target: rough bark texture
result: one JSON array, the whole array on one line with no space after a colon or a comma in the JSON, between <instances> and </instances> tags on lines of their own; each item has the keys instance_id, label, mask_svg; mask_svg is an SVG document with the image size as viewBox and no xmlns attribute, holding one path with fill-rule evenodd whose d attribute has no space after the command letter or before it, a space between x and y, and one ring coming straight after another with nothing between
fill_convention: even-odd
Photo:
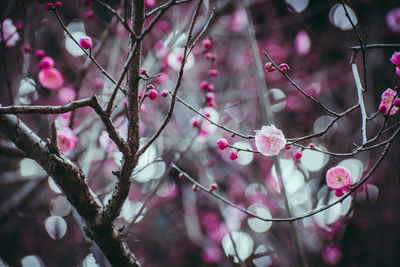
<instances>
[{"instance_id":1,"label":"rough bark texture","mask_svg":"<svg viewBox=\"0 0 400 267\"><path fill-rule=\"evenodd\" d=\"M21 121L14 115L0 115L0 131L13 141L16 146L26 153L27 156L37 161L56 182L61 188L69 201L85 221L87 227L86 232L89 237L96 242L113 266L139 266L135 258L121 238L118 232L112 224L97 226L94 223L101 207L101 204L95 195L90 189L87 183L85 176L82 171L78 168L68 159L62 155L58 155L51 153L46 143Z\"/></svg>"}]
</instances>

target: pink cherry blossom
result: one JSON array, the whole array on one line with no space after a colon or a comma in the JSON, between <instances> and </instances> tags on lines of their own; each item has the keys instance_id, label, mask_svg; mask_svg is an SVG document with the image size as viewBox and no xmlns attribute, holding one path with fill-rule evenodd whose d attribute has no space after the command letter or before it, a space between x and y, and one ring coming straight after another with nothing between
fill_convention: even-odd
<instances>
[{"instance_id":1,"label":"pink cherry blossom","mask_svg":"<svg viewBox=\"0 0 400 267\"><path fill-rule=\"evenodd\" d=\"M392 63L396 65L396 66L400 66L400 52L394 52L390 59Z\"/></svg>"},{"instance_id":2,"label":"pink cherry blossom","mask_svg":"<svg viewBox=\"0 0 400 267\"><path fill-rule=\"evenodd\" d=\"M4 37L5 43L6 41L5 46L9 48L15 46L16 42L21 39L17 31L17 29L14 25L11 19L8 18L4 20L2 24L0 24L0 28L2 28L2 30L3 36L0 35L0 41L2 41L4 40L1 38Z\"/></svg>"},{"instance_id":3,"label":"pink cherry blossom","mask_svg":"<svg viewBox=\"0 0 400 267\"><path fill-rule=\"evenodd\" d=\"M353 182L351 173L347 168L340 166L336 166L329 169L326 174L326 182L328 186L332 189L337 190L341 190L345 189L350 186Z\"/></svg>"},{"instance_id":4,"label":"pink cherry blossom","mask_svg":"<svg viewBox=\"0 0 400 267\"><path fill-rule=\"evenodd\" d=\"M257 148L258 151L264 155L269 156L277 155L280 151L280 150L284 148L286 143L286 140L281 130L272 125L269 126L262 126L261 130L256 130L255 140L255 144Z\"/></svg>"},{"instance_id":5,"label":"pink cherry blossom","mask_svg":"<svg viewBox=\"0 0 400 267\"><path fill-rule=\"evenodd\" d=\"M55 68L51 67L52 68L47 68L43 69L40 71L38 76L39 82L42 86L50 90L55 90L59 88L63 85L64 81L62 74Z\"/></svg>"},{"instance_id":6,"label":"pink cherry blossom","mask_svg":"<svg viewBox=\"0 0 400 267\"><path fill-rule=\"evenodd\" d=\"M61 128L63 129L59 129L57 133L57 141L61 152L64 153L68 152L74 149L76 146L78 142L78 140L76 136L74 135L73 131L69 128Z\"/></svg>"},{"instance_id":7,"label":"pink cherry blossom","mask_svg":"<svg viewBox=\"0 0 400 267\"><path fill-rule=\"evenodd\" d=\"M386 18L386 22L390 29L394 32L400 32L400 7L398 8L393 9L387 13Z\"/></svg>"},{"instance_id":8,"label":"pink cherry blossom","mask_svg":"<svg viewBox=\"0 0 400 267\"><path fill-rule=\"evenodd\" d=\"M381 100L379 108L380 111L384 111L387 115L390 109L390 114L388 115L392 115L395 114L398 110L399 108L393 105L393 107L392 104L394 100L395 95L395 91L391 90L393 89L387 88L383 93L381 97ZM392 106L391 110L390 108Z\"/></svg>"}]
</instances>

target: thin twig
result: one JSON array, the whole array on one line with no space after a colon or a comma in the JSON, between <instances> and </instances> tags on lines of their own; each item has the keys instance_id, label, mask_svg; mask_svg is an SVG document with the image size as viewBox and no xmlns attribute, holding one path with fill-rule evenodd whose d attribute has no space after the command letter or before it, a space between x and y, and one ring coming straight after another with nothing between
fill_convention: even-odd
<instances>
[{"instance_id":1,"label":"thin twig","mask_svg":"<svg viewBox=\"0 0 400 267\"><path fill-rule=\"evenodd\" d=\"M203 1L204 0L199 0L196 6L188 32L187 36L180 68L176 82L174 88L171 101L168 112L163 122L159 128L156 132L144 146L139 150L138 155L142 155L147 149L158 137L162 132L168 124L172 116L174 109L176 101L178 91L180 87L184 69L187 59L190 39L191 39L194 27L195 24L200 11L200 7Z\"/></svg>"}]
</instances>

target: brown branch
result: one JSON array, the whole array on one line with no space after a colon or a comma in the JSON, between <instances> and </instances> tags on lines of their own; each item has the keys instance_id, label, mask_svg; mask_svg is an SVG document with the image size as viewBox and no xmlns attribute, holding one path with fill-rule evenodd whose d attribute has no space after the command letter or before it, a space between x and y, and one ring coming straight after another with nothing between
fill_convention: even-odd
<instances>
[{"instance_id":1,"label":"brown branch","mask_svg":"<svg viewBox=\"0 0 400 267\"><path fill-rule=\"evenodd\" d=\"M110 224L99 227L94 223L98 213L102 205L95 195L90 189L87 183L86 178L82 171L78 168L67 158L62 155L57 155L50 152L46 143L42 140L36 134L14 115L0 115L0 131L13 141L13 142L31 158L38 162L45 170L56 182L60 186L68 200L85 220L87 227L87 233L89 237L93 239L102 250L113 266L139 266L139 264L122 240L117 230Z\"/></svg>"},{"instance_id":2,"label":"brown branch","mask_svg":"<svg viewBox=\"0 0 400 267\"><path fill-rule=\"evenodd\" d=\"M91 97L71 102L68 104L57 106L31 105L33 106L19 106L17 105L0 107L0 114L59 114L66 113L75 109L90 106Z\"/></svg>"},{"instance_id":3,"label":"brown branch","mask_svg":"<svg viewBox=\"0 0 400 267\"><path fill-rule=\"evenodd\" d=\"M105 208L101 212L100 221L101 225L105 225L109 224L118 216L125 201L128 195L131 183L131 174L137 164L138 156L137 152L139 148L140 139L139 132L139 91L140 73L141 51L141 39L135 39L134 35L131 34L130 39L129 52L133 55L129 65L127 79L127 90L126 94L127 98L127 106L126 108L128 124L128 139L127 141L128 151L123 154L123 161L121 169L116 173L117 179L117 183L114 188L111 198ZM144 0L132 0L132 19L133 31L138 37L141 33L143 28L144 18Z\"/></svg>"}]
</instances>

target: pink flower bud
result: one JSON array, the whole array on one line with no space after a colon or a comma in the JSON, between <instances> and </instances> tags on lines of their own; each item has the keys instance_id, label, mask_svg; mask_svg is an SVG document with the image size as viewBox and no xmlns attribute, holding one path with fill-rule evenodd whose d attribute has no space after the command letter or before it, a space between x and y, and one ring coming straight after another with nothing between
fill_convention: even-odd
<instances>
[{"instance_id":1,"label":"pink flower bud","mask_svg":"<svg viewBox=\"0 0 400 267\"><path fill-rule=\"evenodd\" d=\"M199 118L195 117L194 117L190 119L190 125L193 127L197 127L195 128L199 127Z\"/></svg>"},{"instance_id":2,"label":"pink flower bud","mask_svg":"<svg viewBox=\"0 0 400 267\"><path fill-rule=\"evenodd\" d=\"M163 31L167 31L169 28L169 24L168 22L164 20L165 21L161 21L159 24L159 28Z\"/></svg>"},{"instance_id":3,"label":"pink flower bud","mask_svg":"<svg viewBox=\"0 0 400 267\"><path fill-rule=\"evenodd\" d=\"M40 70L43 69L49 68L54 66L54 61L51 57L45 56L47 57L43 57L40 62L39 61L38 67Z\"/></svg>"},{"instance_id":4,"label":"pink flower bud","mask_svg":"<svg viewBox=\"0 0 400 267\"><path fill-rule=\"evenodd\" d=\"M396 107L400 107L400 98L396 98L393 103L394 106Z\"/></svg>"},{"instance_id":5,"label":"pink flower bud","mask_svg":"<svg viewBox=\"0 0 400 267\"><path fill-rule=\"evenodd\" d=\"M211 84L209 84L207 88L208 91L214 91L214 86Z\"/></svg>"},{"instance_id":6,"label":"pink flower bud","mask_svg":"<svg viewBox=\"0 0 400 267\"><path fill-rule=\"evenodd\" d=\"M204 115L208 118L210 118L211 114L209 112L205 112Z\"/></svg>"},{"instance_id":7,"label":"pink flower bud","mask_svg":"<svg viewBox=\"0 0 400 267\"><path fill-rule=\"evenodd\" d=\"M284 148L286 150L288 150L292 147L289 145L285 145Z\"/></svg>"},{"instance_id":8,"label":"pink flower bud","mask_svg":"<svg viewBox=\"0 0 400 267\"><path fill-rule=\"evenodd\" d=\"M150 84L148 86L147 84L147 89L151 90L149 89L155 89L154 85Z\"/></svg>"},{"instance_id":9,"label":"pink flower bud","mask_svg":"<svg viewBox=\"0 0 400 267\"><path fill-rule=\"evenodd\" d=\"M53 8L53 4L51 3L47 3L46 6L47 11L48 10L52 10Z\"/></svg>"},{"instance_id":10,"label":"pink flower bud","mask_svg":"<svg viewBox=\"0 0 400 267\"><path fill-rule=\"evenodd\" d=\"M335 196L340 197L344 195L344 194L343 190L339 189L335 189L337 190L334 190Z\"/></svg>"},{"instance_id":11,"label":"pink flower bud","mask_svg":"<svg viewBox=\"0 0 400 267\"><path fill-rule=\"evenodd\" d=\"M147 70L143 68L141 68L140 71L141 74L148 77L149 76Z\"/></svg>"},{"instance_id":12,"label":"pink flower bud","mask_svg":"<svg viewBox=\"0 0 400 267\"><path fill-rule=\"evenodd\" d=\"M265 71L268 72L272 72L276 69L275 68L271 62L267 62L264 67Z\"/></svg>"},{"instance_id":13,"label":"pink flower bud","mask_svg":"<svg viewBox=\"0 0 400 267\"><path fill-rule=\"evenodd\" d=\"M23 46L23 50L24 52L28 52L32 49L31 48L30 46L26 44L26 45Z\"/></svg>"},{"instance_id":14,"label":"pink flower bud","mask_svg":"<svg viewBox=\"0 0 400 267\"><path fill-rule=\"evenodd\" d=\"M217 189L218 187L219 186L215 183L212 183L209 188L210 193L211 192Z\"/></svg>"},{"instance_id":15,"label":"pink flower bud","mask_svg":"<svg viewBox=\"0 0 400 267\"><path fill-rule=\"evenodd\" d=\"M211 101L215 99L215 94L211 92L207 92L205 96L205 97L207 101Z\"/></svg>"},{"instance_id":16,"label":"pink flower bud","mask_svg":"<svg viewBox=\"0 0 400 267\"><path fill-rule=\"evenodd\" d=\"M103 84L103 78L99 77L96 77L93 81L93 86L94 84L95 88L99 88L98 89L102 88Z\"/></svg>"},{"instance_id":17,"label":"pink flower bud","mask_svg":"<svg viewBox=\"0 0 400 267\"><path fill-rule=\"evenodd\" d=\"M386 106L382 104L379 106L379 111L384 112L386 111Z\"/></svg>"},{"instance_id":18,"label":"pink flower bud","mask_svg":"<svg viewBox=\"0 0 400 267\"><path fill-rule=\"evenodd\" d=\"M80 37L79 43L81 48L86 49L90 49L92 46L92 42L90 37L89 36L85 36L81 38Z\"/></svg>"},{"instance_id":19,"label":"pink flower bud","mask_svg":"<svg viewBox=\"0 0 400 267\"><path fill-rule=\"evenodd\" d=\"M400 66L396 66L395 73L400 76Z\"/></svg>"},{"instance_id":20,"label":"pink flower bud","mask_svg":"<svg viewBox=\"0 0 400 267\"><path fill-rule=\"evenodd\" d=\"M212 76L217 76L219 73L219 71L215 69L211 69L209 72L209 75Z\"/></svg>"},{"instance_id":21,"label":"pink flower bud","mask_svg":"<svg viewBox=\"0 0 400 267\"><path fill-rule=\"evenodd\" d=\"M202 44L204 48L208 50L211 46L211 40L207 39L203 41Z\"/></svg>"},{"instance_id":22,"label":"pink flower bud","mask_svg":"<svg viewBox=\"0 0 400 267\"><path fill-rule=\"evenodd\" d=\"M194 184L192 187L192 191L196 192L199 191L199 187L198 186Z\"/></svg>"},{"instance_id":23,"label":"pink flower bud","mask_svg":"<svg viewBox=\"0 0 400 267\"><path fill-rule=\"evenodd\" d=\"M400 66L400 52L394 52L390 60L391 60L391 62L397 66Z\"/></svg>"},{"instance_id":24,"label":"pink flower bud","mask_svg":"<svg viewBox=\"0 0 400 267\"><path fill-rule=\"evenodd\" d=\"M62 2L56 2L55 5L56 8L62 8L63 6Z\"/></svg>"},{"instance_id":25,"label":"pink flower bud","mask_svg":"<svg viewBox=\"0 0 400 267\"><path fill-rule=\"evenodd\" d=\"M92 19L94 16L94 12L91 10L87 11L85 14L85 18L90 19Z\"/></svg>"},{"instance_id":26,"label":"pink flower bud","mask_svg":"<svg viewBox=\"0 0 400 267\"><path fill-rule=\"evenodd\" d=\"M217 143L218 148L222 150L226 149L228 146L228 141L224 138L222 138L218 140Z\"/></svg>"},{"instance_id":27,"label":"pink flower bud","mask_svg":"<svg viewBox=\"0 0 400 267\"><path fill-rule=\"evenodd\" d=\"M290 71L290 68L288 64L284 63L283 63L279 65L279 68L282 72L287 73Z\"/></svg>"},{"instance_id":28,"label":"pink flower bud","mask_svg":"<svg viewBox=\"0 0 400 267\"><path fill-rule=\"evenodd\" d=\"M205 59L209 60L214 59L214 57L213 53L209 52L208 52L204 55Z\"/></svg>"},{"instance_id":29,"label":"pink flower bud","mask_svg":"<svg viewBox=\"0 0 400 267\"><path fill-rule=\"evenodd\" d=\"M39 50L36 51L35 54L37 57L41 58L45 56L45 54L44 50L39 49Z\"/></svg>"},{"instance_id":30,"label":"pink flower bud","mask_svg":"<svg viewBox=\"0 0 400 267\"><path fill-rule=\"evenodd\" d=\"M229 158L232 160L236 160L238 157L238 152L239 151L235 150L232 149L229 153Z\"/></svg>"},{"instance_id":31,"label":"pink flower bud","mask_svg":"<svg viewBox=\"0 0 400 267\"><path fill-rule=\"evenodd\" d=\"M151 100L155 100L157 98L158 94L158 92L154 89L150 89L152 90L149 90L147 94L148 96Z\"/></svg>"},{"instance_id":32,"label":"pink flower bud","mask_svg":"<svg viewBox=\"0 0 400 267\"><path fill-rule=\"evenodd\" d=\"M207 81L202 81L200 85L200 86L202 89L206 89L209 85Z\"/></svg>"},{"instance_id":33,"label":"pink flower bud","mask_svg":"<svg viewBox=\"0 0 400 267\"><path fill-rule=\"evenodd\" d=\"M315 149L315 145L312 143L310 143L309 146L310 149L313 150Z\"/></svg>"},{"instance_id":34,"label":"pink flower bud","mask_svg":"<svg viewBox=\"0 0 400 267\"><path fill-rule=\"evenodd\" d=\"M184 178L184 174L183 173L179 173L178 176L179 180L180 179Z\"/></svg>"},{"instance_id":35,"label":"pink flower bud","mask_svg":"<svg viewBox=\"0 0 400 267\"><path fill-rule=\"evenodd\" d=\"M168 92L165 90L161 91L161 94L159 94L163 97L167 97L168 96Z\"/></svg>"},{"instance_id":36,"label":"pink flower bud","mask_svg":"<svg viewBox=\"0 0 400 267\"><path fill-rule=\"evenodd\" d=\"M300 150L297 150L293 151L293 156L294 158L299 159L302 157L302 151Z\"/></svg>"}]
</instances>

